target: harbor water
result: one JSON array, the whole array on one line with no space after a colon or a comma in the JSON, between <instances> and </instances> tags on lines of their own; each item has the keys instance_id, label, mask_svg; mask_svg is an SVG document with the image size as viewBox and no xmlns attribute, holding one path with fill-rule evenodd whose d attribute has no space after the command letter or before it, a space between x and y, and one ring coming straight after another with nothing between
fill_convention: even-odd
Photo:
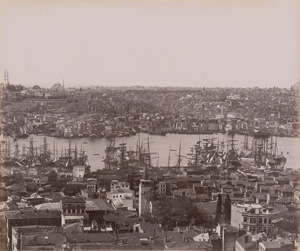
<instances>
[{"instance_id":1,"label":"harbor water","mask_svg":"<svg viewBox=\"0 0 300 251\"><path fill-rule=\"evenodd\" d=\"M166 136L150 135L144 133L140 133L136 135L128 137L119 137L115 139L115 145L117 146L121 143L127 143L127 149L135 151L137 148L137 143L138 141L146 147L148 147L148 140L150 147L150 151L152 154L152 165L157 166L167 166L170 152L170 165L175 165L178 160L178 152L181 144L181 155L183 156L181 164L185 165L187 162L186 154L189 152L191 147L200 139L202 144L208 139L215 138L214 143L225 142L224 150L227 151L227 141L231 139L231 136L222 133L207 135L203 135L167 134ZM53 153L54 151L53 157L59 158L69 148L69 144L71 144L71 149L75 149L75 145L78 151L84 150L88 156L88 160L92 171L104 168L105 148L110 144L110 139L102 138L71 138L73 139L61 138L47 137L47 148ZM282 153L287 159L286 168L298 169L300 166L300 138L277 137L277 143L278 153ZM32 135L25 139L19 139L15 142L10 138L4 139L10 141L10 147L11 155L12 157L15 150L15 145L18 144L20 153L21 155L24 148L28 150L30 139L31 137L35 148L42 148L44 143L44 136L40 135ZM235 149L241 150L244 145L244 135L234 135ZM249 145L253 142L250 136L248 139Z\"/></svg>"}]
</instances>

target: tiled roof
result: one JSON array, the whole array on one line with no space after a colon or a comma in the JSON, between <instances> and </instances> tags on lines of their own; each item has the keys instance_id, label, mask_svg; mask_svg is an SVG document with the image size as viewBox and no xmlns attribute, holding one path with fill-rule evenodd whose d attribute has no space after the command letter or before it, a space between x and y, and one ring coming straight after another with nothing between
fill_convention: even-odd
<instances>
[{"instance_id":1,"label":"tiled roof","mask_svg":"<svg viewBox=\"0 0 300 251\"><path fill-rule=\"evenodd\" d=\"M33 226L25 226L15 227L11 228L14 229L19 233L33 234L34 233L40 233L41 231L49 233L49 232L56 233L57 231L57 227L55 226L41 226L35 225Z\"/></svg>"},{"instance_id":2,"label":"tiled roof","mask_svg":"<svg viewBox=\"0 0 300 251\"><path fill-rule=\"evenodd\" d=\"M39 210L60 210L61 208L61 206L59 202L55 202L57 203L47 203L36 205L35 208Z\"/></svg>"},{"instance_id":3,"label":"tiled roof","mask_svg":"<svg viewBox=\"0 0 300 251\"><path fill-rule=\"evenodd\" d=\"M294 192L295 190L292 186L288 185L283 186L280 190L280 191L285 192Z\"/></svg>"},{"instance_id":4,"label":"tiled roof","mask_svg":"<svg viewBox=\"0 0 300 251\"><path fill-rule=\"evenodd\" d=\"M47 233L45 234L25 236L24 235L23 245L26 246L48 246L50 245L55 246L64 243L66 239L62 234L56 233Z\"/></svg>"},{"instance_id":5,"label":"tiled roof","mask_svg":"<svg viewBox=\"0 0 300 251\"><path fill-rule=\"evenodd\" d=\"M73 224L68 224L63 226L62 229L63 233L66 234L77 234L85 232L83 230L83 226L79 223L71 223Z\"/></svg>"},{"instance_id":6,"label":"tiled roof","mask_svg":"<svg viewBox=\"0 0 300 251\"><path fill-rule=\"evenodd\" d=\"M105 200L103 199L93 199L91 200L87 200L86 203L86 210L89 211L95 211L102 210L100 211L110 210L114 210L113 206Z\"/></svg>"},{"instance_id":7,"label":"tiled roof","mask_svg":"<svg viewBox=\"0 0 300 251\"><path fill-rule=\"evenodd\" d=\"M93 243L102 242L115 242L116 238L112 234L108 233L78 233L76 234L65 234L68 243L78 243L95 242Z\"/></svg>"},{"instance_id":8,"label":"tiled roof","mask_svg":"<svg viewBox=\"0 0 300 251\"><path fill-rule=\"evenodd\" d=\"M278 242L273 241L269 241L267 242L263 241L262 244L263 244L265 248L272 249L276 249L281 247L280 243Z\"/></svg>"},{"instance_id":9,"label":"tiled roof","mask_svg":"<svg viewBox=\"0 0 300 251\"><path fill-rule=\"evenodd\" d=\"M59 202L62 197L66 197L65 196L62 192L56 192L49 194L45 196L45 199L47 200L56 201L54 202Z\"/></svg>"},{"instance_id":10,"label":"tiled roof","mask_svg":"<svg viewBox=\"0 0 300 251\"><path fill-rule=\"evenodd\" d=\"M115 191L112 191L106 193L108 194L123 193L133 193L133 191L129 189L122 189L120 188Z\"/></svg>"},{"instance_id":11,"label":"tiled roof","mask_svg":"<svg viewBox=\"0 0 300 251\"><path fill-rule=\"evenodd\" d=\"M64 197L61 199L63 203L85 203L85 200L81 198L71 197Z\"/></svg>"},{"instance_id":12,"label":"tiled roof","mask_svg":"<svg viewBox=\"0 0 300 251\"><path fill-rule=\"evenodd\" d=\"M244 250L251 251L256 251L257 249L257 241L252 241L252 235L248 234L246 234L240 237L236 240L244 249ZM248 242L245 242L245 237L248 237Z\"/></svg>"},{"instance_id":13,"label":"tiled roof","mask_svg":"<svg viewBox=\"0 0 300 251\"><path fill-rule=\"evenodd\" d=\"M22 211L20 210L16 210L14 211L9 211L5 212L5 216L9 219L26 219L45 218L59 218L61 217L61 213L60 211L52 210L26 210Z\"/></svg>"}]
</instances>

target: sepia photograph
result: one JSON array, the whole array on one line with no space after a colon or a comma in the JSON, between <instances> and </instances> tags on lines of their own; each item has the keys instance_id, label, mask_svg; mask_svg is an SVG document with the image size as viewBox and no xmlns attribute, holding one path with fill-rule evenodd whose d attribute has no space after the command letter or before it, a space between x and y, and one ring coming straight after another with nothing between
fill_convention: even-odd
<instances>
[{"instance_id":1,"label":"sepia photograph","mask_svg":"<svg viewBox=\"0 0 300 251\"><path fill-rule=\"evenodd\" d=\"M43 0L0 0L0 250L23 251L154 250L245 251L300 251L300 132L299 102L300 90L300 0Z\"/></svg>"}]
</instances>

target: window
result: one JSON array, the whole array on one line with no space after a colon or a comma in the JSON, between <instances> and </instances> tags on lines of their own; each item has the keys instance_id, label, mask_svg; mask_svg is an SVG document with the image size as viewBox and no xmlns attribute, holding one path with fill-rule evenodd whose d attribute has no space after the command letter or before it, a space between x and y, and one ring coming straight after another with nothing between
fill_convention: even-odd
<instances>
[{"instance_id":1,"label":"window","mask_svg":"<svg viewBox=\"0 0 300 251\"><path fill-rule=\"evenodd\" d=\"M256 227L253 227L253 232L256 232Z\"/></svg>"},{"instance_id":2,"label":"window","mask_svg":"<svg viewBox=\"0 0 300 251\"><path fill-rule=\"evenodd\" d=\"M267 218L264 218L264 222L266 225L267 221Z\"/></svg>"},{"instance_id":3,"label":"window","mask_svg":"<svg viewBox=\"0 0 300 251\"><path fill-rule=\"evenodd\" d=\"M269 223L272 223L272 219L270 217L269 219Z\"/></svg>"},{"instance_id":4,"label":"window","mask_svg":"<svg viewBox=\"0 0 300 251\"><path fill-rule=\"evenodd\" d=\"M247 217L244 217L244 222L247 222Z\"/></svg>"},{"instance_id":5,"label":"window","mask_svg":"<svg viewBox=\"0 0 300 251\"><path fill-rule=\"evenodd\" d=\"M263 219L261 218L259 218L259 223L262 223L263 221Z\"/></svg>"}]
</instances>

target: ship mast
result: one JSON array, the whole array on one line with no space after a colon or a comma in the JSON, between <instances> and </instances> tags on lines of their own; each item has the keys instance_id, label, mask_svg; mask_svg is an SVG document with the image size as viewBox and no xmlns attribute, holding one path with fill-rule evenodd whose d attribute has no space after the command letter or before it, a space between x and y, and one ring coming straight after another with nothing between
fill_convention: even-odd
<instances>
[{"instance_id":1,"label":"ship mast","mask_svg":"<svg viewBox=\"0 0 300 251\"><path fill-rule=\"evenodd\" d=\"M17 142L15 145L15 147L14 158L17 159L18 159L20 150L19 151L19 146Z\"/></svg>"},{"instance_id":2,"label":"ship mast","mask_svg":"<svg viewBox=\"0 0 300 251\"><path fill-rule=\"evenodd\" d=\"M181 166L182 157L181 152L181 139L180 141L179 147L178 156L177 154L178 158L177 165L176 165L179 169Z\"/></svg>"}]
</instances>

